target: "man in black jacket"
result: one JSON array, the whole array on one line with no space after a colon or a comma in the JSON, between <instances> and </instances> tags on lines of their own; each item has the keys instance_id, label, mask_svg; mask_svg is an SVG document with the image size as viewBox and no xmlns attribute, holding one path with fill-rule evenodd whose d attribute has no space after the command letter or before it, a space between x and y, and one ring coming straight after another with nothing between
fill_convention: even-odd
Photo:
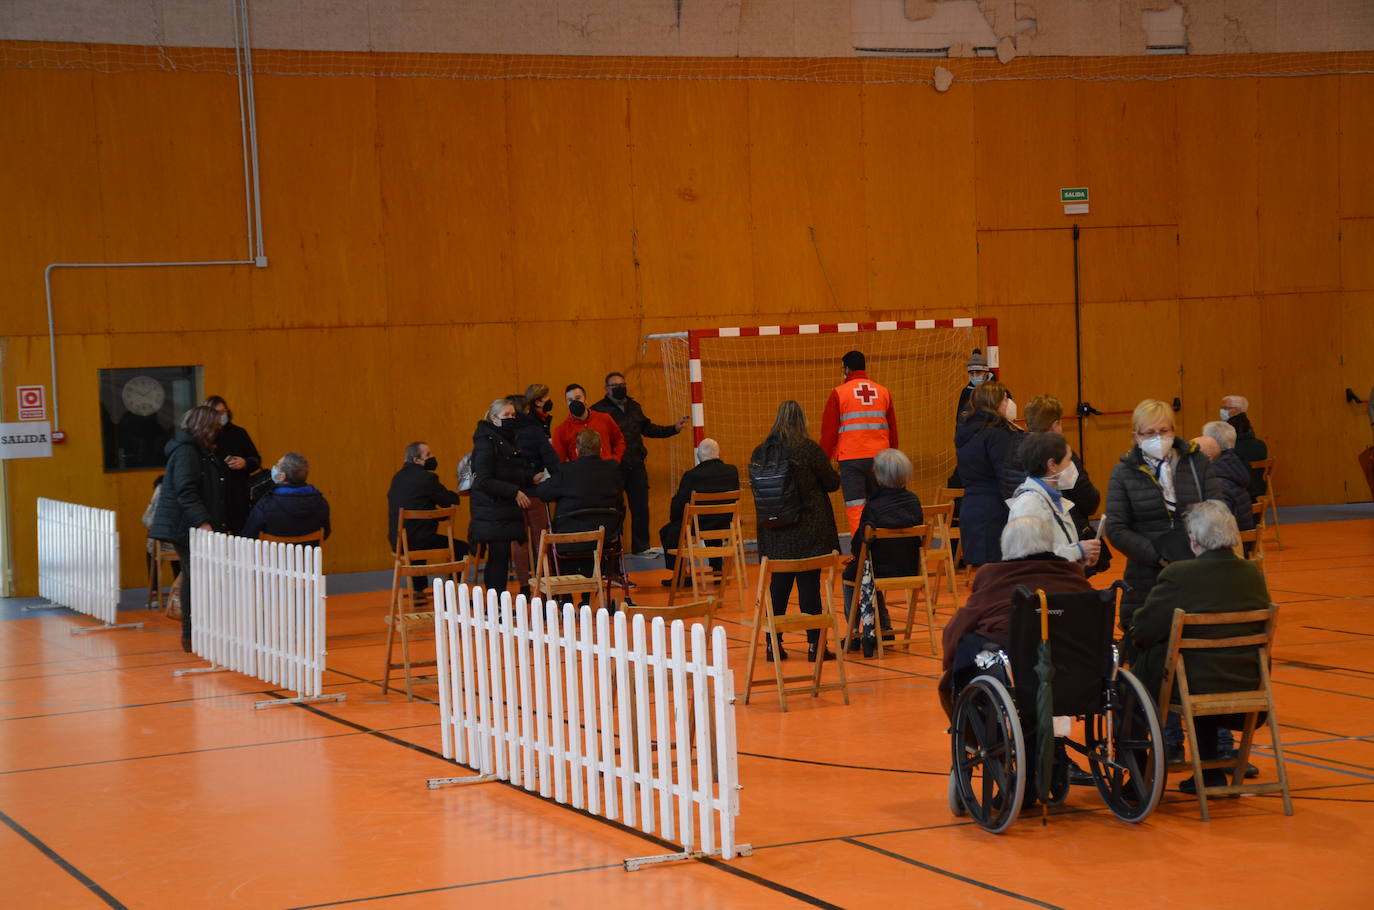
<instances>
[{"instance_id":1,"label":"man in black jacket","mask_svg":"<svg viewBox=\"0 0 1374 910\"><path fill-rule=\"evenodd\" d=\"M625 438L625 451L620 464L624 487L631 515L631 551L634 555L651 556L658 554L650 550L649 484L645 460L648 454L642 438L666 438L676 435L686 426L689 418L683 417L674 425L658 425L649 420L638 402L629 397L625 378L622 373L612 372L605 377L606 396L595 404L591 409L608 414L617 424Z\"/></svg>"},{"instance_id":2,"label":"man in black jacket","mask_svg":"<svg viewBox=\"0 0 1374 910\"><path fill-rule=\"evenodd\" d=\"M619 531L619 522L612 528L604 516L575 516L571 514L585 509L616 510L623 514L623 480L620 468L615 461L601 459L601 435L593 430L582 430L576 438L577 459L561 464L560 472L546 479L535 488L534 495L545 502L557 502L552 529L557 533L589 531L605 526L607 540L613 540ZM560 565L560 574L592 574L592 560L565 560Z\"/></svg>"},{"instance_id":3,"label":"man in black jacket","mask_svg":"<svg viewBox=\"0 0 1374 910\"><path fill-rule=\"evenodd\" d=\"M695 449L696 466L684 473L670 507L670 520L659 532L660 541L665 552L664 561L668 572L674 572L677 558L667 551L679 545L685 510L694 492L713 493L736 491L740 490L739 471L736 466L724 463L720 458L720 447L715 439L706 438ZM700 526L704 530L723 530L729 526L729 517L709 515L701 518ZM713 570L719 573L722 567L722 560L714 559L709 562ZM671 586L672 578L663 580L664 585Z\"/></svg>"},{"instance_id":4,"label":"man in black jacket","mask_svg":"<svg viewBox=\"0 0 1374 910\"><path fill-rule=\"evenodd\" d=\"M298 537L322 530L326 539L331 532L328 502L318 489L307 483L309 465L305 457L293 452L287 452L272 469L272 477L276 486L257 500L243 528L240 536L256 538L265 533L279 537Z\"/></svg>"},{"instance_id":5,"label":"man in black jacket","mask_svg":"<svg viewBox=\"0 0 1374 910\"><path fill-rule=\"evenodd\" d=\"M394 551L397 545L397 523L399 509L428 510L457 504L460 498L458 493L447 490L436 477L437 462L427 442L413 442L405 448L405 462L393 478L388 493L388 538ZM437 520L408 519L406 527L409 550L437 549L447 547L450 538L438 533ZM469 552L467 542L455 537L453 541L455 557L461 558ZM426 578L417 576L411 580L417 593L424 591L427 585Z\"/></svg>"}]
</instances>

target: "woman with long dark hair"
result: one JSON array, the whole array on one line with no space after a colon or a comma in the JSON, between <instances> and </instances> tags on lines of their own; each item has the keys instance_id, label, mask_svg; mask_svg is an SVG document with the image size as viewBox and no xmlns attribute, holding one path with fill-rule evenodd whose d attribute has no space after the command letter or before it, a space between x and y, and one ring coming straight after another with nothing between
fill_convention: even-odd
<instances>
[{"instance_id":1,"label":"woman with long dark hair","mask_svg":"<svg viewBox=\"0 0 1374 910\"><path fill-rule=\"evenodd\" d=\"M809 437L804 412L796 400L786 400L779 405L774 425L764 442L755 449L751 458L751 464L774 464L784 460L790 462L800 501L800 509L796 521L781 527L768 527L761 522L757 530L759 556L771 559L801 559L823 556L839 549L834 513L828 495L840 487L840 478L819 445ZM775 616L785 613L793 586L797 588L801 612L816 614L821 612L820 569L806 572L781 572L771 575L770 596ZM819 630L808 630L809 660L823 659L831 655L816 655ZM787 653L781 649L776 656L769 650L768 659L786 659Z\"/></svg>"},{"instance_id":2,"label":"woman with long dark hair","mask_svg":"<svg viewBox=\"0 0 1374 910\"><path fill-rule=\"evenodd\" d=\"M970 397L971 410L959 424L955 434L957 469L965 488L959 519L964 563L974 567L1001 560L1000 537L1008 518L1008 508L1002 494L1000 481L1006 465L1015 452L1018 436L1022 431L1011 422L1015 415L1013 403L1005 386L997 381L987 381L975 388Z\"/></svg>"},{"instance_id":3,"label":"woman with long dark hair","mask_svg":"<svg viewBox=\"0 0 1374 910\"><path fill-rule=\"evenodd\" d=\"M161 493L149 537L173 544L182 567L181 609L182 613L182 649L191 652L192 608L189 532L192 528L220 531L227 531L227 503L228 469L216 452L216 442L223 425L214 408L202 405L188 410L174 439L166 445L167 462Z\"/></svg>"}]
</instances>

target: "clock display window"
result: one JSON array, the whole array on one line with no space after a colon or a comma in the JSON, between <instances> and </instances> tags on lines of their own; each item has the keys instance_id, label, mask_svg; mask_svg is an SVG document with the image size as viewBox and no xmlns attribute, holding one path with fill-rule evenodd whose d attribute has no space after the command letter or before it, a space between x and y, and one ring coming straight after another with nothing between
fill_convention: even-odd
<instances>
[{"instance_id":1,"label":"clock display window","mask_svg":"<svg viewBox=\"0 0 1374 910\"><path fill-rule=\"evenodd\" d=\"M202 400L201 368L197 366L164 366L99 370L100 415L105 471L163 469L166 459L164 447L173 438L182 414Z\"/></svg>"}]
</instances>

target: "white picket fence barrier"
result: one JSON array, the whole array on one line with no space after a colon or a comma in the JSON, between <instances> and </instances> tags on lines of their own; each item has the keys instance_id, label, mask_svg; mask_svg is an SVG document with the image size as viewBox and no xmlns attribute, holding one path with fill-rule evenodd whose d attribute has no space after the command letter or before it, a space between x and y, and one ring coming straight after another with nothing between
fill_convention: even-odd
<instances>
[{"instance_id":1,"label":"white picket fence barrier","mask_svg":"<svg viewBox=\"0 0 1374 910\"><path fill-rule=\"evenodd\" d=\"M735 844L735 819L739 812L738 758L735 729L733 671L728 667L725 629L713 629L708 655L706 627L655 618L650 626L641 615L628 622L624 614L542 602L450 583L433 587L443 756L477 770L478 776L430 779L428 786L503 780L555 801L611 819L681 845L683 852L625 860L627 871L652 863L710 855L727 859L752 853L750 845Z\"/></svg>"},{"instance_id":2,"label":"white picket fence barrier","mask_svg":"<svg viewBox=\"0 0 1374 910\"><path fill-rule=\"evenodd\" d=\"M119 542L115 512L62 501L40 498L37 502L37 529L40 597L100 620L102 625L72 629L73 634L119 628L142 628L142 623L116 623L120 595L119 572Z\"/></svg>"},{"instance_id":3,"label":"white picket fence barrier","mask_svg":"<svg viewBox=\"0 0 1374 910\"><path fill-rule=\"evenodd\" d=\"M326 652L325 580L320 547L263 541L193 528L190 532L192 651L212 663L212 667L174 671L175 675L232 670L299 693L295 698L257 701L256 708L321 701L344 701L345 694L321 695Z\"/></svg>"}]
</instances>

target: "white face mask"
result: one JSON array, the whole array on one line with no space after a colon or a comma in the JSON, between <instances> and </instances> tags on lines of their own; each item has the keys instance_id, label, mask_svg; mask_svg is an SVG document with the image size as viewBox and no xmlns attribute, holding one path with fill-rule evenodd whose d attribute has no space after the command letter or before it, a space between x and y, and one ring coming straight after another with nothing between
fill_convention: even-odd
<instances>
[{"instance_id":1,"label":"white face mask","mask_svg":"<svg viewBox=\"0 0 1374 910\"><path fill-rule=\"evenodd\" d=\"M987 381L988 377L986 373L970 374L970 383L975 387L980 385Z\"/></svg>"},{"instance_id":2,"label":"white face mask","mask_svg":"<svg viewBox=\"0 0 1374 910\"><path fill-rule=\"evenodd\" d=\"M1005 402L1002 412L1006 420L1013 421L1018 417L1018 410L1016 402L1008 397Z\"/></svg>"},{"instance_id":3,"label":"white face mask","mask_svg":"<svg viewBox=\"0 0 1374 910\"><path fill-rule=\"evenodd\" d=\"M1223 421L1229 421L1230 417L1229 411L1226 407L1222 407L1219 412L1220 419Z\"/></svg>"},{"instance_id":4,"label":"white face mask","mask_svg":"<svg viewBox=\"0 0 1374 910\"><path fill-rule=\"evenodd\" d=\"M1145 440L1140 443L1141 452L1156 460L1161 460L1166 457L1168 452L1173 446L1174 438L1173 434L1162 434Z\"/></svg>"},{"instance_id":5,"label":"white face mask","mask_svg":"<svg viewBox=\"0 0 1374 910\"><path fill-rule=\"evenodd\" d=\"M219 414L219 421L222 426L227 425L229 421L229 416L227 412Z\"/></svg>"},{"instance_id":6,"label":"white face mask","mask_svg":"<svg viewBox=\"0 0 1374 910\"><path fill-rule=\"evenodd\" d=\"M1070 459L1066 467L1064 468L1053 478L1055 487L1061 491L1065 491L1072 490L1076 484L1079 478L1079 473L1075 463Z\"/></svg>"},{"instance_id":7,"label":"white face mask","mask_svg":"<svg viewBox=\"0 0 1374 910\"><path fill-rule=\"evenodd\" d=\"M285 475L279 467L274 466L271 472L273 482L279 485L285 483Z\"/></svg>"}]
</instances>

